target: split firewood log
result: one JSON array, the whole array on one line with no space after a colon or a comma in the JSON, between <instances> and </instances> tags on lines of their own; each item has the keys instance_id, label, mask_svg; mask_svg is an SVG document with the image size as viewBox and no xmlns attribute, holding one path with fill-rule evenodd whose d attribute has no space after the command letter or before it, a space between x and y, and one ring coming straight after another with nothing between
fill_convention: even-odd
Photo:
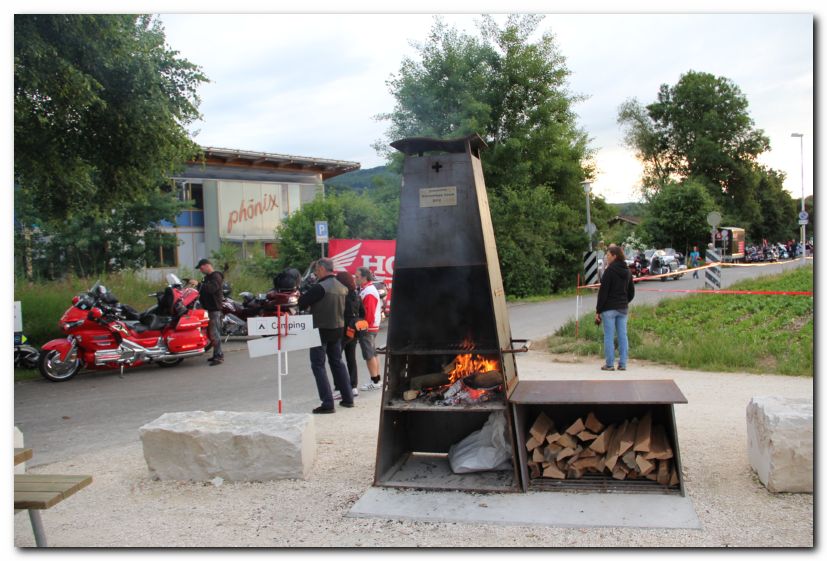
<instances>
[{"instance_id":1,"label":"split firewood log","mask_svg":"<svg viewBox=\"0 0 827 561\"><path fill-rule=\"evenodd\" d=\"M543 462L545 458L543 449L544 448L539 446L534 448L532 458L533 461L538 463Z\"/></svg>"},{"instance_id":2,"label":"split firewood log","mask_svg":"<svg viewBox=\"0 0 827 561\"><path fill-rule=\"evenodd\" d=\"M636 418L627 424L626 428L621 437L618 453L622 455L632 448L634 441L638 423Z\"/></svg>"},{"instance_id":3,"label":"split firewood log","mask_svg":"<svg viewBox=\"0 0 827 561\"><path fill-rule=\"evenodd\" d=\"M614 479L623 480L627 477L627 471L622 463L617 463L614 467L611 472Z\"/></svg>"},{"instance_id":4,"label":"split firewood log","mask_svg":"<svg viewBox=\"0 0 827 561\"><path fill-rule=\"evenodd\" d=\"M556 461L560 462L561 461L572 456L576 453L574 448L569 448L567 447L558 452L556 456Z\"/></svg>"},{"instance_id":5,"label":"split firewood log","mask_svg":"<svg viewBox=\"0 0 827 561\"><path fill-rule=\"evenodd\" d=\"M407 401L411 401L415 399L420 395L420 391L418 390L408 390L404 392L403 393L403 400Z\"/></svg>"},{"instance_id":6,"label":"split firewood log","mask_svg":"<svg viewBox=\"0 0 827 561\"><path fill-rule=\"evenodd\" d=\"M542 471L540 467L537 463L531 461L527 463L530 473L530 478L538 478L542 476Z\"/></svg>"},{"instance_id":7,"label":"split firewood log","mask_svg":"<svg viewBox=\"0 0 827 561\"><path fill-rule=\"evenodd\" d=\"M630 470L637 470L636 458L636 454L633 450L629 449L628 451L621 456L621 459L626 466Z\"/></svg>"},{"instance_id":8,"label":"split firewood log","mask_svg":"<svg viewBox=\"0 0 827 561\"><path fill-rule=\"evenodd\" d=\"M595 439L599 436L587 430L583 430L575 436L579 439L584 442L591 441Z\"/></svg>"},{"instance_id":9,"label":"split firewood log","mask_svg":"<svg viewBox=\"0 0 827 561\"><path fill-rule=\"evenodd\" d=\"M528 432L538 441L543 443L547 434L555 428L552 421L545 413L541 412Z\"/></svg>"},{"instance_id":10,"label":"split firewood log","mask_svg":"<svg viewBox=\"0 0 827 561\"><path fill-rule=\"evenodd\" d=\"M644 459L643 455L637 454L635 461L639 472L643 475L646 475L652 472L656 467L654 463Z\"/></svg>"},{"instance_id":11,"label":"split firewood log","mask_svg":"<svg viewBox=\"0 0 827 561\"><path fill-rule=\"evenodd\" d=\"M657 478L657 482L662 485L668 485L670 478L670 460L658 460Z\"/></svg>"},{"instance_id":12,"label":"split firewood log","mask_svg":"<svg viewBox=\"0 0 827 561\"><path fill-rule=\"evenodd\" d=\"M585 426L582 419L578 418L567 428L565 432L570 435L575 435L585 429Z\"/></svg>"},{"instance_id":13,"label":"split firewood log","mask_svg":"<svg viewBox=\"0 0 827 561\"><path fill-rule=\"evenodd\" d=\"M605 425L599 421L592 411L588 413L585 423L585 427L590 431L595 434L599 433L605 429Z\"/></svg>"},{"instance_id":14,"label":"split firewood log","mask_svg":"<svg viewBox=\"0 0 827 561\"><path fill-rule=\"evenodd\" d=\"M670 476L668 484L670 486L674 486L679 484L678 474L676 465L673 464L670 474Z\"/></svg>"},{"instance_id":15,"label":"split firewood log","mask_svg":"<svg viewBox=\"0 0 827 561\"><path fill-rule=\"evenodd\" d=\"M566 474L562 471L554 464L550 464L542 471L542 476L546 478L562 479L566 479Z\"/></svg>"},{"instance_id":16,"label":"split firewood log","mask_svg":"<svg viewBox=\"0 0 827 561\"><path fill-rule=\"evenodd\" d=\"M664 426L659 424L652 427L652 436L650 444L650 451L644 455L645 459L650 460L654 459L659 460L671 459L673 456L673 452L667 438Z\"/></svg>"},{"instance_id":17,"label":"split firewood log","mask_svg":"<svg viewBox=\"0 0 827 561\"><path fill-rule=\"evenodd\" d=\"M615 428L614 425L609 425L599 434L595 440L593 440L590 446L591 449L600 454L605 454L607 451L607 446Z\"/></svg>"},{"instance_id":18,"label":"split firewood log","mask_svg":"<svg viewBox=\"0 0 827 561\"><path fill-rule=\"evenodd\" d=\"M534 436L530 436L528 439L525 444L527 451L531 452L532 451L538 446L542 444L542 442L537 440Z\"/></svg>"},{"instance_id":19,"label":"split firewood log","mask_svg":"<svg viewBox=\"0 0 827 561\"><path fill-rule=\"evenodd\" d=\"M566 433L563 433L560 438L556 440L556 444L560 445L566 448L574 448L577 446L577 442L574 437Z\"/></svg>"},{"instance_id":20,"label":"split firewood log","mask_svg":"<svg viewBox=\"0 0 827 561\"><path fill-rule=\"evenodd\" d=\"M588 457L584 457L580 456L577 460L573 462L570 466L580 470L584 471L588 469L595 469L598 464L598 459L596 456Z\"/></svg>"},{"instance_id":21,"label":"split firewood log","mask_svg":"<svg viewBox=\"0 0 827 561\"><path fill-rule=\"evenodd\" d=\"M647 412L642 418L638 424L634 441L633 449L637 452L650 452L652 421L652 417L650 412Z\"/></svg>"},{"instance_id":22,"label":"split firewood log","mask_svg":"<svg viewBox=\"0 0 827 561\"><path fill-rule=\"evenodd\" d=\"M546 437L546 441L550 444L557 442L562 435L558 432L554 431L555 432L550 432Z\"/></svg>"},{"instance_id":23,"label":"split firewood log","mask_svg":"<svg viewBox=\"0 0 827 561\"><path fill-rule=\"evenodd\" d=\"M620 456L620 441L628 426L628 420L624 420L622 424L616 427L613 432L610 440L607 446L606 455L606 467L609 471L613 471L617 461Z\"/></svg>"}]
</instances>

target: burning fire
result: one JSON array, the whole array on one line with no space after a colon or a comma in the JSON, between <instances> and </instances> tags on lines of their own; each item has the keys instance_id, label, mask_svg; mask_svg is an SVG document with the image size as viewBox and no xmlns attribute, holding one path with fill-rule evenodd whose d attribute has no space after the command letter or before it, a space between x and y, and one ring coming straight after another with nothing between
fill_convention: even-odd
<instances>
[{"instance_id":1,"label":"burning fire","mask_svg":"<svg viewBox=\"0 0 827 561\"><path fill-rule=\"evenodd\" d=\"M496 360L486 359L475 354L463 354L456 357L453 363L453 367L448 373L451 385L458 380L472 374L479 372L486 372L499 369L499 365Z\"/></svg>"}]
</instances>

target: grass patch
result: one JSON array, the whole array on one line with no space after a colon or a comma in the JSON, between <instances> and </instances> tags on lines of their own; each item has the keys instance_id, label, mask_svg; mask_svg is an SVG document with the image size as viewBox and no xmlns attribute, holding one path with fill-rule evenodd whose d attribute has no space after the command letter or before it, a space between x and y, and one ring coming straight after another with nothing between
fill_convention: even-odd
<instances>
[{"instance_id":1,"label":"grass patch","mask_svg":"<svg viewBox=\"0 0 827 561\"><path fill-rule=\"evenodd\" d=\"M629 312L629 334L630 357L697 370L712 371L737 371L804 376L813 376L813 336L814 310L812 297L773 295L726 295L699 294L687 297L664 300L656 305L636 306ZM550 352L603 356L603 331L591 321L591 315L587 314L580 323L578 337L575 338L575 321L570 321L547 340ZM742 281L729 288L738 290L813 291L813 266L808 266L777 275Z\"/></svg>"}]
</instances>

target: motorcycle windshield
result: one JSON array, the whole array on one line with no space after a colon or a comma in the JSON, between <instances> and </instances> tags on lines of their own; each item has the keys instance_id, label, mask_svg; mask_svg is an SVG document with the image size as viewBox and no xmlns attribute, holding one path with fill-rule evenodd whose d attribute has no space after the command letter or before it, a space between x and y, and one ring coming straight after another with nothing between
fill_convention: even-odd
<instances>
[{"instance_id":1,"label":"motorcycle windshield","mask_svg":"<svg viewBox=\"0 0 827 561\"><path fill-rule=\"evenodd\" d=\"M170 286L180 286L182 285L182 281L175 274L171 273L168 273L166 279L167 277L167 281Z\"/></svg>"}]
</instances>

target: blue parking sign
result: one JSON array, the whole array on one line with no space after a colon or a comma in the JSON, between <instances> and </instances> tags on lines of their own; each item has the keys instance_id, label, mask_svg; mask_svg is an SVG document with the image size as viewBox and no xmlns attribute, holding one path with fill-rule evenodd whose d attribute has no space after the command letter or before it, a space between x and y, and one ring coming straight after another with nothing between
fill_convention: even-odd
<instances>
[{"instance_id":1,"label":"blue parking sign","mask_svg":"<svg viewBox=\"0 0 827 561\"><path fill-rule=\"evenodd\" d=\"M328 225L327 221L315 221L316 243L327 243L329 238L328 231Z\"/></svg>"}]
</instances>

